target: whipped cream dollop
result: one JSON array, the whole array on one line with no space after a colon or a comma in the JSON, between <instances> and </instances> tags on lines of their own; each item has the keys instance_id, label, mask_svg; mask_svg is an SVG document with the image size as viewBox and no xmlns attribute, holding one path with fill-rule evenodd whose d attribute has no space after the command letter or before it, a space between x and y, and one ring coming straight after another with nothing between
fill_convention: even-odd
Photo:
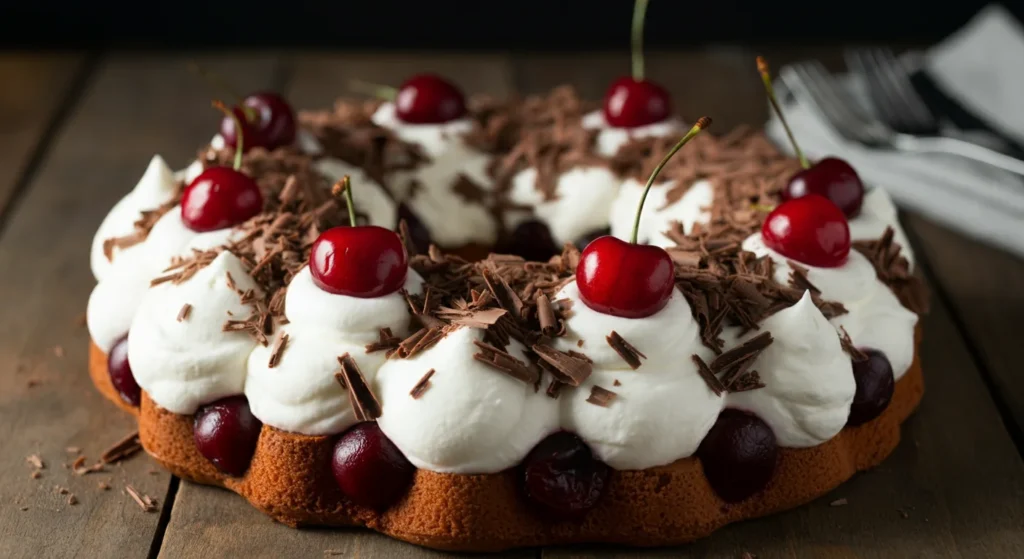
<instances>
[{"instance_id":1,"label":"whipped cream dollop","mask_svg":"<svg viewBox=\"0 0 1024 559\"><path fill-rule=\"evenodd\" d=\"M918 319L917 315L904 307L888 287L878 279L873 265L857 251L851 250L844 265L832 268L817 267L805 265L808 280L821 291L821 298L842 303L848 312L830 320L836 329L843 328L850 336L855 345L862 348L872 348L883 352L892 366L895 378L899 379L907 370L912 362L915 349L914 330ZM742 247L760 256L769 256L774 262L775 280L782 284L787 284L792 271L787 258L765 246L763 239L759 232L747 238Z\"/></svg>"},{"instance_id":2,"label":"whipped cream dollop","mask_svg":"<svg viewBox=\"0 0 1024 559\"><path fill-rule=\"evenodd\" d=\"M575 241L580 237L607 227L607 215L616 197L621 180L606 166L578 166L558 176L553 199L548 200L536 186L538 169L528 168L514 174L508 196L513 205L533 207L534 218L547 225L557 245Z\"/></svg>"},{"instance_id":3,"label":"whipped cream dollop","mask_svg":"<svg viewBox=\"0 0 1024 559\"><path fill-rule=\"evenodd\" d=\"M378 423L381 429L415 466L433 471L451 473L493 473L515 466L541 440L558 429L559 402L533 386L494 369L472 357L480 350L473 342L483 340L483 330L465 327L450 333L430 348L406 359L387 360L377 373L377 388L383 411ZM429 369L435 371L426 390L416 399L409 393ZM513 340L507 349L510 354L525 362L524 346Z\"/></svg>"},{"instance_id":4,"label":"whipped cream dollop","mask_svg":"<svg viewBox=\"0 0 1024 559\"><path fill-rule=\"evenodd\" d=\"M396 171L390 179L397 198L405 202L429 230L433 241L442 247L455 248L474 243L492 245L497 241L498 227L490 208L495 187L494 180L487 171L493 157L474 148L465 141L465 136L475 126L470 118L464 118L441 124L416 124L403 122L398 118L395 105L389 102L381 105L371 117L375 124L393 131L401 140L420 146L428 159L415 169L407 171Z\"/></svg>"},{"instance_id":5,"label":"whipped cream dollop","mask_svg":"<svg viewBox=\"0 0 1024 559\"><path fill-rule=\"evenodd\" d=\"M593 373L580 387L563 390L558 399L561 410L562 428L574 432L587 442L597 457L618 470L640 469L663 465L692 455L714 423L724 404L724 398L714 394L697 371L692 357L695 353L710 362L711 352L699 339L699 327L686 300L678 290L674 290L665 308L651 316L640 319L616 317L590 309L580 298L576 282L565 286L554 298L573 300L572 315L566 322L566 335L556 339L555 347L564 351L583 351L593 362ZM646 357L638 369L633 370L606 340L613 330ZM595 385L617 393L607 408L586 401Z\"/></svg>"},{"instance_id":6,"label":"whipped cream dollop","mask_svg":"<svg viewBox=\"0 0 1024 559\"><path fill-rule=\"evenodd\" d=\"M250 305L242 303L239 291L253 290L258 296L262 291L248 274L242 260L225 250L208 265L180 284L165 282L149 289L143 297L130 329L128 341L128 359L136 381L158 405L174 413L192 415L200 405L242 392L248 358L256 344L246 332L222 330L226 320L244 320L254 311ZM188 316L179 320L182 309L186 304L192 306Z\"/></svg>"},{"instance_id":7,"label":"whipped cream dollop","mask_svg":"<svg viewBox=\"0 0 1024 559\"><path fill-rule=\"evenodd\" d=\"M372 178L362 169L339 159L328 157L324 157L315 162L313 167L332 184L340 180L345 176L349 176L352 184L354 204L358 213L366 215L370 224L378 225L392 230L398 224L398 206L385 188Z\"/></svg>"},{"instance_id":8,"label":"whipped cream dollop","mask_svg":"<svg viewBox=\"0 0 1024 559\"><path fill-rule=\"evenodd\" d=\"M696 223L707 223L711 217L708 210L713 200L714 190L710 181L702 180L693 184L678 200L668 203L667 196L676 187L677 181L660 182L653 185L646 199L638 230L638 238L642 243L665 247L673 246L677 244L664 234L669 231L673 222L680 222L685 233L691 233ZM609 218L612 236L622 239L629 239L635 222L636 212L646 184L631 177L623 183L611 207Z\"/></svg>"},{"instance_id":9,"label":"whipped cream dollop","mask_svg":"<svg viewBox=\"0 0 1024 559\"><path fill-rule=\"evenodd\" d=\"M296 131L296 136L292 146L301 152L313 156L321 154L323 150L322 146L316 137L309 131L304 128L300 127ZM213 136L210 141L209 147L215 150L220 150L225 148L226 144L222 135L218 133Z\"/></svg>"},{"instance_id":10,"label":"whipped cream dollop","mask_svg":"<svg viewBox=\"0 0 1024 559\"><path fill-rule=\"evenodd\" d=\"M173 199L177 189L177 180L174 173L160 155L154 155L141 178L133 189L119 201L115 205L103 220L92 241L90 253L90 262L93 275L98 281L102 280L120 254L138 251L138 244L122 249L114 246L110 260L106 257L103 247L106 240L131 234L135 230L134 223L142 218L142 212L152 210Z\"/></svg>"},{"instance_id":11,"label":"whipped cream dollop","mask_svg":"<svg viewBox=\"0 0 1024 559\"><path fill-rule=\"evenodd\" d=\"M596 142L599 154L606 157L614 156L623 145L633 139L651 137L681 136L686 132L683 122L677 118L670 118L660 122L632 128L626 128L611 126L606 120L602 110L595 110L583 116L581 122L583 128L599 130Z\"/></svg>"},{"instance_id":12,"label":"whipped cream dollop","mask_svg":"<svg viewBox=\"0 0 1024 559\"><path fill-rule=\"evenodd\" d=\"M727 349L744 342L763 331L771 332L774 341L757 356L750 369L758 372L765 387L748 391L727 393L726 406L751 411L771 427L780 446L793 447L808 447L823 443L839 433L846 423L856 388L850 356L843 350L835 329L813 303L808 291L795 305L780 311L764 320L759 330L737 338L737 328L727 329L723 334Z\"/></svg>"},{"instance_id":13,"label":"whipped cream dollop","mask_svg":"<svg viewBox=\"0 0 1024 559\"><path fill-rule=\"evenodd\" d=\"M888 226L894 229L894 240L901 248L900 254L906 258L913 269L914 262L914 254L907 237L899 221L896 208L887 192L883 189L876 187L868 190L865 194L859 214L852 219L848 220L852 240L875 240L882 236Z\"/></svg>"}]
</instances>

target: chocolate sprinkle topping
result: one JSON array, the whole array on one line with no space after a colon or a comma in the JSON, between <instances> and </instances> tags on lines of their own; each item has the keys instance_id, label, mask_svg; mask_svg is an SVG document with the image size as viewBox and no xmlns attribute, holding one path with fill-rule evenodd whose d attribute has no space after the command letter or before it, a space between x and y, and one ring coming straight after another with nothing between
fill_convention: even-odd
<instances>
[{"instance_id":1,"label":"chocolate sprinkle topping","mask_svg":"<svg viewBox=\"0 0 1024 559\"><path fill-rule=\"evenodd\" d=\"M287 333L281 332L275 341L269 359L268 368L274 368L278 365L289 340L289 336Z\"/></svg>"},{"instance_id":2,"label":"chocolate sprinkle topping","mask_svg":"<svg viewBox=\"0 0 1024 559\"><path fill-rule=\"evenodd\" d=\"M560 351L546 345L534 344L531 349L540 357L540 363L560 381L574 387L578 386L589 377L592 372L592 363L587 359L582 359L578 353L572 354Z\"/></svg>"},{"instance_id":3,"label":"chocolate sprinkle topping","mask_svg":"<svg viewBox=\"0 0 1024 559\"><path fill-rule=\"evenodd\" d=\"M616 331L612 331L606 338L607 342L631 368L635 370L639 368L641 364L641 359L646 359L645 355L637 350L634 346L621 337Z\"/></svg>"},{"instance_id":4,"label":"chocolate sprinkle topping","mask_svg":"<svg viewBox=\"0 0 1024 559\"><path fill-rule=\"evenodd\" d=\"M752 384L750 379L744 380L749 368L760 353L772 343L773 339L770 332L764 332L739 345L721 354L713 360L709 367L714 374L728 390L733 391L736 386L744 386ZM758 380L755 384L761 384Z\"/></svg>"},{"instance_id":5,"label":"chocolate sprinkle topping","mask_svg":"<svg viewBox=\"0 0 1024 559\"><path fill-rule=\"evenodd\" d=\"M693 354L692 359L697 368L698 372L709 388L716 396L720 396L725 391L725 387L721 382L714 374L710 368L702 358L698 354Z\"/></svg>"},{"instance_id":6,"label":"chocolate sprinkle topping","mask_svg":"<svg viewBox=\"0 0 1024 559\"><path fill-rule=\"evenodd\" d=\"M365 348L366 353L371 353L384 350L389 351L397 349L402 341L401 338L394 336L390 328L382 328L379 332L379 337L378 341L366 345Z\"/></svg>"},{"instance_id":7,"label":"chocolate sprinkle topping","mask_svg":"<svg viewBox=\"0 0 1024 559\"><path fill-rule=\"evenodd\" d=\"M868 355L865 353L854 344L850 336L844 327L840 325L840 342L843 350L851 356L852 361L857 362L861 362L868 359Z\"/></svg>"},{"instance_id":8,"label":"chocolate sprinkle topping","mask_svg":"<svg viewBox=\"0 0 1024 559\"><path fill-rule=\"evenodd\" d=\"M473 342L481 350L473 355L474 359L486 364L495 369L525 383L530 384L537 382L540 376L540 371L529 366L505 351L491 345L478 341Z\"/></svg>"},{"instance_id":9,"label":"chocolate sprinkle topping","mask_svg":"<svg viewBox=\"0 0 1024 559\"><path fill-rule=\"evenodd\" d=\"M435 369L429 369L410 391L410 396L414 399L418 399L426 390L430 385L430 379L435 373Z\"/></svg>"},{"instance_id":10,"label":"chocolate sprinkle topping","mask_svg":"<svg viewBox=\"0 0 1024 559\"><path fill-rule=\"evenodd\" d=\"M900 255L901 248L894 240L894 231L892 227L887 227L883 234L878 240L872 241L857 240L852 243L853 248L862 254L874 265L877 277L891 288L903 306L920 316L927 313L929 309L929 295L927 287L921 279L910 272L910 265L906 258Z\"/></svg>"},{"instance_id":11,"label":"chocolate sprinkle topping","mask_svg":"<svg viewBox=\"0 0 1024 559\"><path fill-rule=\"evenodd\" d=\"M787 260L787 264L791 267L791 272L789 278L789 285L802 291L806 290L811 292L815 295L820 295L821 291L808 280L808 269L791 260Z\"/></svg>"},{"instance_id":12,"label":"chocolate sprinkle topping","mask_svg":"<svg viewBox=\"0 0 1024 559\"><path fill-rule=\"evenodd\" d=\"M614 392L596 385L592 386L590 394L586 401L589 403L603 407L609 407L613 401L618 395Z\"/></svg>"},{"instance_id":13,"label":"chocolate sprinkle topping","mask_svg":"<svg viewBox=\"0 0 1024 559\"><path fill-rule=\"evenodd\" d=\"M357 364L351 355L347 353L338 358L341 368L340 372L335 375L336 379L348 392L349 400L353 407L355 417L357 421L369 421L376 420L381 414L381 407L378 400L367 383Z\"/></svg>"},{"instance_id":14,"label":"chocolate sprinkle topping","mask_svg":"<svg viewBox=\"0 0 1024 559\"><path fill-rule=\"evenodd\" d=\"M177 321L181 322L187 319L191 312L192 308L192 304L185 303L180 310L177 316Z\"/></svg>"}]
</instances>

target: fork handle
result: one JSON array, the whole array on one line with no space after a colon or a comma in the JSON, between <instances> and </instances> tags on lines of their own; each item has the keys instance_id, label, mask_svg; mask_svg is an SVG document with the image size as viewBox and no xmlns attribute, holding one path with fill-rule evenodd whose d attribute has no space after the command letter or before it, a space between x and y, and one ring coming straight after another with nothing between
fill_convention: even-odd
<instances>
[{"instance_id":1,"label":"fork handle","mask_svg":"<svg viewBox=\"0 0 1024 559\"><path fill-rule=\"evenodd\" d=\"M976 144L955 138L943 137L918 137L900 134L895 138L894 147L902 150L920 153L938 153L955 155L990 165L1018 175L1024 176L1024 161L1015 158Z\"/></svg>"}]
</instances>

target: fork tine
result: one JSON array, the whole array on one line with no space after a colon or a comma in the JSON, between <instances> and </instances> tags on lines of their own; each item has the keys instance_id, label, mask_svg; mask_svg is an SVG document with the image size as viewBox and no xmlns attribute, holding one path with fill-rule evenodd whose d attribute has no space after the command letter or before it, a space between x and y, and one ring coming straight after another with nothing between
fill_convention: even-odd
<instances>
[{"instance_id":1,"label":"fork tine","mask_svg":"<svg viewBox=\"0 0 1024 559\"><path fill-rule=\"evenodd\" d=\"M906 68L890 49L884 48L875 49L874 56L878 63L879 71L891 81L893 88L903 102L908 111L907 116L915 121L918 126L929 127L935 125L935 119L912 85Z\"/></svg>"},{"instance_id":2,"label":"fork tine","mask_svg":"<svg viewBox=\"0 0 1024 559\"><path fill-rule=\"evenodd\" d=\"M820 64L816 62L805 62L793 66L795 70L813 101L818 104L826 117L831 119L840 131L859 136L860 132L865 127L866 121L851 110L848 103L832 84L832 79Z\"/></svg>"},{"instance_id":3,"label":"fork tine","mask_svg":"<svg viewBox=\"0 0 1024 559\"><path fill-rule=\"evenodd\" d=\"M881 119L897 129L905 128L904 118L901 111L895 108L886 89L885 84L881 83L875 70L875 64L862 49L847 50L844 56L848 68L860 77L866 81L868 93L871 103Z\"/></svg>"}]
</instances>

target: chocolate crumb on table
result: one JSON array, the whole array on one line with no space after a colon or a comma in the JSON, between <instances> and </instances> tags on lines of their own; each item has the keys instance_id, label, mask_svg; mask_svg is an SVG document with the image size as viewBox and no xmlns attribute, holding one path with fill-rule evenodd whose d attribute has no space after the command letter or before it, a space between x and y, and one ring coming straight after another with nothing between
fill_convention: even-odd
<instances>
[{"instance_id":1,"label":"chocolate crumb on table","mask_svg":"<svg viewBox=\"0 0 1024 559\"><path fill-rule=\"evenodd\" d=\"M834 507L838 507L847 505L849 501L845 498L840 498L830 502L830 506Z\"/></svg>"},{"instance_id":2,"label":"chocolate crumb on table","mask_svg":"<svg viewBox=\"0 0 1024 559\"><path fill-rule=\"evenodd\" d=\"M100 461L105 464L109 464L116 463L131 457L142 450L141 444L138 431L134 431L115 443L101 454Z\"/></svg>"},{"instance_id":3,"label":"chocolate crumb on table","mask_svg":"<svg viewBox=\"0 0 1024 559\"><path fill-rule=\"evenodd\" d=\"M26 461L34 468L38 470L41 470L46 468L45 462L42 459L38 454L33 454L26 457Z\"/></svg>"},{"instance_id":4,"label":"chocolate crumb on table","mask_svg":"<svg viewBox=\"0 0 1024 559\"><path fill-rule=\"evenodd\" d=\"M125 491L136 504L146 513L156 512L157 508L154 500L148 496L143 495L130 485L125 485Z\"/></svg>"}]
</instances>

